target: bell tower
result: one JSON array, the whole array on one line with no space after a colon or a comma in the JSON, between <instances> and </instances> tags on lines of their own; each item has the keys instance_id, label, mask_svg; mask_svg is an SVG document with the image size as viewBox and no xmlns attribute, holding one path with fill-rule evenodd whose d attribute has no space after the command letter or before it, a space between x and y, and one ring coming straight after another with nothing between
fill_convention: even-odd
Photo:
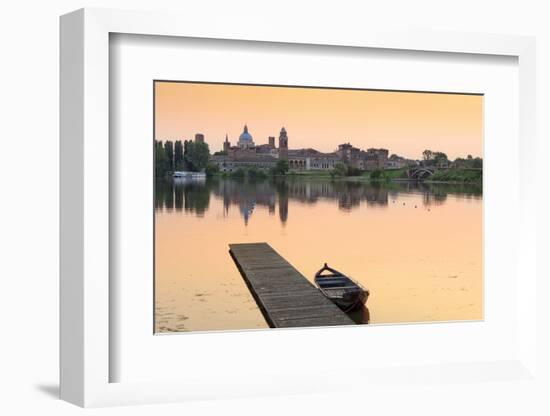
<instances>
[{"instance_id":1,"label":"bell tower","mask_svg":"<svg viewBox=\"0 0 550 416\"><path fill-rule=\"evenodd\" d=\"M282 127L279 137L279 158L284 159L288 159L288 140L287 133L284 127Z\"/></svg>"},{"instance_id":2,"label":"bell tower","mask_svg":"<svg viewBox=\"0 0 550 416\"><path fill-rule=\"evenodd\" d=\"M229 152L230 148L230 143L228 139L228 135L226 134L225 140L223 144L223 151L227 153Z\"/></svg>"}]
</instances>

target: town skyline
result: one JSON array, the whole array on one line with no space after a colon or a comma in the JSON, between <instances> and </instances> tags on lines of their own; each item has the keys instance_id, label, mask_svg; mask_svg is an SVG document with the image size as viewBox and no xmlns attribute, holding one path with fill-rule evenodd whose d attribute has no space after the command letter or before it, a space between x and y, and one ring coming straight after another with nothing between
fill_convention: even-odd
<instances>
[{"instance_id":1,"label":"town skyline","mask_svg":"<svg viewBox=\"0 0 550 416\"><path fill-rule=\"evenodd\" d=\"M155 138L155 141L164 142L169 141L173 142L178 141L192 141L196 140L196 135L200 135L203 136L204 142L209 145L209 147L211 154L224 151L223 144L226 139L226 135L220 140L221 145L213 148L211 141L209 141L205 134L199 131L195 132L188 137L177 137ZM419 155L411 157L406 156L399 152L383 146L378 147L370 146L367 146L359 148L362 150L366 150L370 148L379 148L389 150L389 155L396 154L397 156L404 157L411 160L422 160L423 156L421 151ZM325 153L332 153L337 151L339 146L343 144L347 144L356 145L352 140L344 140L333 149L322 149L311 146L306 147ZM237 134L232 140L231 135L227 134L227 138L232 145L237 145L240 134ZM460 155L448 159L453 160L457 158L465 158L469 155L475 158L477 157L484 158L480 155L469 153L468 154ZM263 145L269 143L269 137L273 137L277 138L279 133L266 137L265 141L257 143L254 135L254 139L257 145ZM445 149L422 149L425 150L440 151L446 154Z\"/></svg>"},{"instance_id":2,"label":"town skyline","mask_svg":"<svg viewBox=\"0 0 550 416\"><path fill-rule=\"evenodd\" d=\"M246 124L257 145L267 143L270 136L277 137L282 126L286 129L293 148L313 148L326 153L334 152L341 143L350 143L362 149L375 148L386 148L392 154L415 160L422 159L422 152L427 149L444 152L452 160L470 155L483 158L482 129L482 96L474 95L396 92L382 91L276 87L240 85L157 82L155 86L155 139L161 141L192 140L198 132L202 134L212 153L222 151L226 135L234 145Z\"/></svg>"}]
</instances>

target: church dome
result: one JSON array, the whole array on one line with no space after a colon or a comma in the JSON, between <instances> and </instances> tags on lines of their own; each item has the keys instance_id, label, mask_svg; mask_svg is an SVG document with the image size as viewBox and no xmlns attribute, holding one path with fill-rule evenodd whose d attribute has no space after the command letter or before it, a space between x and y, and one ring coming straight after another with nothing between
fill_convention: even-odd
<instances>
[{"instance_id":1,"label":"church dome","mask_svg":"<svg viewBox=\"0 0 550 416\"><path fill-rule=\"evenodd\" d=\"M246 126L245 124L243 133L239 136L239 142L242 143L252 143L253 141L253 139L251 135L249 134L247 124Z\"/></svg>"}]
</instances>

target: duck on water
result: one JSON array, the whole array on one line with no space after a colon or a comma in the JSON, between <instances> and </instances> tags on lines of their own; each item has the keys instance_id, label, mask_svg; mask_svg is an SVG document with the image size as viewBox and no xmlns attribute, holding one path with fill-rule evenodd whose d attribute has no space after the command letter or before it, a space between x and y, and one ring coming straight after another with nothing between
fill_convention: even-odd
<instances>
[{"instance_id":1,"label":"duck on water","mask_svg":"<svg viewBox=\"0 0 550 416\"><path fill-rule=\"evenodd\" d=\"M314 279L315 283L322 293L345 312L353 310L365 304L369 295L369 291L353 280L349 277L336 270L331 268L325 263L323 267L316 273Z\"/></svg>"}]
</instances>

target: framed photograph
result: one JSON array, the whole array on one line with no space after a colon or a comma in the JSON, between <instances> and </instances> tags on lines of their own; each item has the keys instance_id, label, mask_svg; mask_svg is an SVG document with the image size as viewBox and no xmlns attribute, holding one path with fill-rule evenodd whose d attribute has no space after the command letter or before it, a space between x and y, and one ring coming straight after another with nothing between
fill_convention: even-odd
<instances>
[{"instance_id":1,"label":"framed photograph","mask_svg":"<svg viewBox=\"0 0 550 416\"><path fill-rule=\"evenodd\" d=\"M359 37L321 30L303 34L297 27L281 32L273 23L260 32L235 35L228 27L208 28L185 17L165 14L86 9L61 17L61 397L82 407L269 395L347 391L367 386L374 391L396 381L403 389L415 384L499 382L536 384L535 221L528 213L535 201L524 197L530 190L535 107L534 40L526 37L467 34L384 33L366 30Z\"/></svg>"},{"instance_id":2,"label":"framed photograph","mask_svg":"<svg viewBox=\"0 0 550 416\"><path fill-rule=\"evenodd\" d=\"M483 94L443 93L170 81L154 81L155 177L155 333L266 328L292 328L368 324L483 320L482 222L483 202Z\"/></svg>"}]
</instances>

